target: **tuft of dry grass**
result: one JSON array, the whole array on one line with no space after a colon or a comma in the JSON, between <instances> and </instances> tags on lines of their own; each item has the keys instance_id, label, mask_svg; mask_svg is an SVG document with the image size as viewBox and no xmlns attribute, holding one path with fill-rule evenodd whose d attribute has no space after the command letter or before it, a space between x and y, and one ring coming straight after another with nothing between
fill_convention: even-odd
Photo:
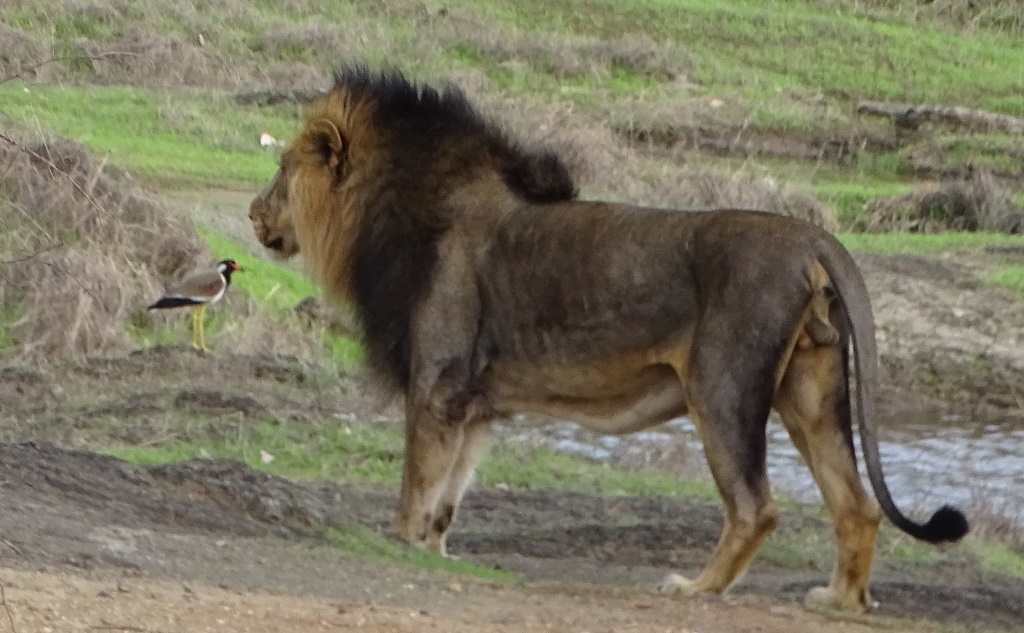
<instances>
[{"instance_id":1,"label":"tuft of dry grass","mask_svg":"<svg viewBox=\"0 0 1024 633\"><path fill-rule=\"evenodd\" d=\"M867 232L901 232L934 233L948 231L989 231L1015 234L1024 232L1024 209L1013 201L1014 192L1002 186L989 170L971 168L964 177L948 181L938 186L930 185L918 188L908 193L869 201L865 207L866 227Z\"/></svg>"},{"instance_id":2,"label":"tuft of dry grass","mask_svg":"<svg viewBox=\"0 0 1024 633\"><path fill-rule=\"evenodd\" d=\"M1020 510L1006 504L1001 506L983 501L979 501L972 505L968 512L971 519L971 532L974 537L982 541L1006 545L1024 553L1024 516L1020 515Z\"/></svg>"}]
</instances>

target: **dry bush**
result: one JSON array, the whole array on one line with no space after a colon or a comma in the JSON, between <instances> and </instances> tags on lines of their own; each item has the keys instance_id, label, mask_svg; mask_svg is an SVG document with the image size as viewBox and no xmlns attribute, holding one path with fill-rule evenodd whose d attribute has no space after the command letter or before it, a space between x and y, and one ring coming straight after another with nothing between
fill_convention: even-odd
<instances>
[{"instance_id":1,"label":"dry bush","mask_svg":"<svg viewBox=\"0 0 1024 633\"><path fill-rule=\"evenodd\" d=\"M905 194L872 200L865 206L866 232L903 232L932 233L948 231L990 231L1019 234L1024 232L1024 210L1012 201L1012 191L1002 186L989 170L970 168L965 177L949 181L939 186L925 186Z\"/></svg>"},{"instance_id":2,"label":"dry bush","mask_svg":"<svg viewBox=\"0 0 1024 633\"><path fill-rule=\"evenodd\" d=\"M75 44L84 60L90 64L93 81L101 83L125 83L142 86L202 86L237 83L240 69L222 60L212 51L199 45L198 41L186 41L182 36L160 34L148 27L136 26L127 30L122 36L110 41L101 43L83 42Z\"/></svg>"},{"instance_id":3,"label":"dry bush","mask_svg":"<svg viewBox=\"0 0 1024 633\"><path fill-rule=\"evenodd\" d=\"M48 47L20 30L0 23L0 77L11 77L26 74L30 78L45 78L44 73L49 69L45 66L35 66L47 59L49 54Z\"/></svg>"},{"instance_id":4,"label":"dry bush","mask_svg":"<svg viewBox=\"0 0 1024 633\"><path fill-rule=\"evenodd\" d=\"M125 322L162 291L162 280L178 277L204 260L202 244L192 227L145 194L125 173L103 167L81 146L61 139L21 147L0 139L0 219L5 230L0 238L0 251L7 262L0 267L0 313L17 317L9 332L24 356L43 357L124 346L128 343Z\"/></svg>"}]
</instances>

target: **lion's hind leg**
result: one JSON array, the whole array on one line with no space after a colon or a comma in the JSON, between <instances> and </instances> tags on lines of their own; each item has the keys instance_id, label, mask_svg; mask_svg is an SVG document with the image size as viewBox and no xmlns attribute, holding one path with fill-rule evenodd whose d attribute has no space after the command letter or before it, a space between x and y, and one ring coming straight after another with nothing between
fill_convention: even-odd
<instances>
[{"instance_id":1,"label":"lion's hind leg","mask_svg":"<svg viewBox=\"0 0 1024 633\"><path fill-rule=\"evenodd\" d=\"M766 472L766 427L770 406L772 385L769 378L772 374L768 367L760 368L742 353L731 359L728 349L709 346L705 355L715 359L702 363L698 357L692 368L697 375L688 386L688 398L692 417L698 429L712 474L725 506L724 524L720 539L705 569L693 581L672 573L659 586L660 591L693 594L704 592L721 594L743 575L760 547L777 525L779 511L772 498ZM730 367L745 368L741 374L723 378L719 370Z\"/></svg>"},{"instance_id":2,"label":"lion's hind leg","mask_svg":"<svg viewBox=\"0 0 1024 633\"><path fill-rule=\"evenodd\" d=\"M775 407L795 444L811 470L834 520L837 551L836 565L828 586L811 589L805 603L813 608L820 606L862 611L871 608L868 584L878 528L881 515L877 504L863 488L856 466L851 433L845 357L839 344L795 350L776 395Z\"/></svg>"}]
</instances>

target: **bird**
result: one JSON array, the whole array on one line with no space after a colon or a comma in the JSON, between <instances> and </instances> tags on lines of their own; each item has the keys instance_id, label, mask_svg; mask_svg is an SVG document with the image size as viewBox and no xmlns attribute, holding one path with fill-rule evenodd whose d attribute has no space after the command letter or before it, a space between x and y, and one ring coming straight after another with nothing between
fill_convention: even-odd
<instances>
[{"instance_id":1,"label":"bird","mask_svg":"<svg viewBox=\"0 0 1024 633\"><path fill-rule=\"evenodd\" d=\"M203 324L206 307L220 300L231 283L231 274L244 270L232 258L219 261L214 271L200 271L190 274L168 290L165 294L146 308L148 310L198 306L198 310L194 310L192 317L193 347L208 352L205 342Z\"/></svg>"}]
</instances>

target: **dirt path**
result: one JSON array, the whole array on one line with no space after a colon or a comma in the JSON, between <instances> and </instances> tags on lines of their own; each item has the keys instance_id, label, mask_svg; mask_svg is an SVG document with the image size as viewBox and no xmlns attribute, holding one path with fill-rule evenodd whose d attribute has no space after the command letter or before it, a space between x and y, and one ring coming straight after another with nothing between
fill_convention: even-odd
<instances>
[{"instance_id":1,"label":"dirt path","mask_svg":"<svg viewBox=\"0 0 1024 633\"><path fill-rule=\"evenodd\" d=\"M441 592L406 583L394 589L402 598L358 600L262 591L239 591L202 584L132 578L91 579L75 573L53 573L0 570L10 621L0 612L0 632L12 629L19 632L68 633L104 630L151 633L286 633L308 633L326 631L354 631L389 633L431 631L458 633L500 632L659 633L734 633L776 631L815 633L826 630L844 633L871 631L868 626L826 618L791 607L771 607L757 603L729 605L719 602L685 602L599 590L519 589L497 588L471 583ZM338 584L351 582L352 576L340 576Z\"/></svg>"},{"instance_id":2,"label":"dirt path","mask_svg":"<svg viewBox=\"0 0 1024 633\"><path fill-rule=\"evenodd\" d=\"M490 582L352 556L317 536L320 526L361 524L379 530L387 523L396 499L393 490L359 489L322 482L304 485L264 474L237 462L203 459L146 468L86 451L70 451L46 443L0 444L0 578L8 594L8 605L24 625L16 631L36 631L41 624L59 632L122 624L144 631L247 630L391 630L602 631L820 631L825 619L799 609L799 600L809 587L827 579L827 568L794 569L759 558L728 601L663 598L650 589L668 571L697 572L716 541L721 518L717 504L658 497L605 496L546 491L475 490L470 495L451 549L472 561L514 572L525 584ZM881 607L866 622L875 627L900 617L902 630L929 630L928 620L1001 631L1024 622L1024 582L980 571L967 560L909 564L879 558L872 590ZM828 535L828 525L819 518L787 512L780 532ZM829 619L828 630L863 631L861 623ZM280 629L258 627L268 617Z\"/></svg>"}]
</instances>

